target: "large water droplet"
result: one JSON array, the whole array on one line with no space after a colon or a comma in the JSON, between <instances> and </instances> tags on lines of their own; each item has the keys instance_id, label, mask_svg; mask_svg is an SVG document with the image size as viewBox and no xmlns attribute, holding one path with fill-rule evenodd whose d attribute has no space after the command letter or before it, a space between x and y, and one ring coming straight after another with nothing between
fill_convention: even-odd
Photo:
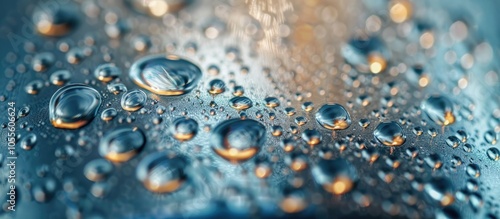
<instances>
[{"instance_id":1,"label":"large water droplet","mask_svg":"<svg viewBox=\"0 0 500 219\"><path fill-rule=\"evenodd\" d=\"M49 117L54 127L68 129L77 129L89 123L95 116L101 103L101 96L97 90L82 84L72 84L61 88L55 92L51 98L49 106Z\"/></svg>"},{"instance_id":2,"label":"large water droplet","mask_svg":"<svg viewBox=\"0 0 500 219\"><path fill-rule=\"evenodd\" d=\"M338 104L325 104L315 113L316 120L321 126L327 129L334 130L341 130L345 129L349 127L351 123L351 118L349 114L346 109L342 106Z\"/></svg>"},{"instance_id":3,"label":"large water droplet","mask_svg":"<svg viewBox=\"0 0 500 219\"><path fill-rule=\"evenodd\" d=\"M254 120L248 119L244 120L236 119L231 119L218 124L212 131L210 141L211 146L215 153L227 160L234 163L245 161L255 156L263 145L266 139L265 136L266 128L260 123Z\"/></svg>"},{"instance_id":4,"label":"large water droplet","mask_svg":"<svg viewBox=\"0 0 500 219\"><path fill-rule=\"evenodd\" d=\"M130 77L136 84L158 95L175 96L188 93L196 87L202 75L200 68L191 62L174 55L165 56L163 55L154 55L140 59L133 64L130 69Z\"/></svg>"},{"instance_id":5,"label":"large water droplet","mask_svg":"<svg viewBox=\"0 0 500 219\"><path fill-rule=\"evenodd\" d=\"M113 162L124 162L129 160L141 151L146 141L144 133L138 128L130 128L119 128L112 131L103 136L100 142L99 147L99 154L109 160Z\"/></svg>"}]
</instances>

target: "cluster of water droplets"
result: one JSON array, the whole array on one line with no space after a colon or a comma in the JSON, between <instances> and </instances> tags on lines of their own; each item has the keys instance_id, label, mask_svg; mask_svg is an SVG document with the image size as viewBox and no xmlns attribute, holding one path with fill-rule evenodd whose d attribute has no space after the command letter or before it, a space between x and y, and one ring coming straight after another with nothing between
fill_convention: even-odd
<instances>
[{"instance_id":1,"label":"cluster of water droplets","mask_svg":"<svg viewBox=\"0 0 500 219\"><path fill-rule=\"evenodd\" d=\"M216 9L215 21L198 23L182 13L177 17L169 13L183 9L190 2L165 0L143 1L129 0L126 9L156 17L148 29L140 24L153 18L126 19L118 13L102 11L103 18L99 17L101 6L90 1L81 4L88 19L103 19L105 25L85 24L105 29L102 35L85 37L76 44L61 38L55 52L31 51L27 59L34 76L22 86L27 98L17 117L22 131L18 136L22 156L39 159L43 164L35 168L36 182L22 182L35 202L51 202L57 194L64 198L65 214L72 218L96 214L142 216L144 212L161 215L182 215L188 212L205 217L227 214L234 215L311 216L325 212L359 216L448 217L495 215L498 211L497 200L487 195L493 188L479 182L494 171L500 156L497 146L500 113L494 111L486 130L476 130L467 126L481 124L475 116L476 105L465 90L469 82L460 73L454 85L439 76L438 67L407 60L412 55L426 57L438 49L438 33L409 17L413 6L405 0L390 1L386 13L367 16L363 34L355 34L341 46L337 59L325 68L295 59L292 70L282 62L273 63L272 68L264 67L251 49L236 45L217 47L225 38L224 15L231 8L224 4ZM47 10L37 9L33 16L36 31L43 37L59 37L80 31L84 19L68 5ZM456 20L445 35L456 43L446 48L445 61L456 59L467 34L467 24ZM172 28L176 25L187 27L174 30L185 33L197 32L202 39L195 42L179 38L175 43L163 42L157 36L165 33L152 31L161 24ZM460 72L472 68L471 53L460 57ZM133 30L151 33L147 36L132 34ZM87 194L100 198L93 204ZM74 180L84 178L92 183L80 183ZM107 204L108 198L120 204ZM323 13L323 20L331 20L327 14ZM55 160L49 163L48 152ZM291 28L283 24L284 31ZM23 71L24 65L15 70Z\"/></svg>"}]
</instances>

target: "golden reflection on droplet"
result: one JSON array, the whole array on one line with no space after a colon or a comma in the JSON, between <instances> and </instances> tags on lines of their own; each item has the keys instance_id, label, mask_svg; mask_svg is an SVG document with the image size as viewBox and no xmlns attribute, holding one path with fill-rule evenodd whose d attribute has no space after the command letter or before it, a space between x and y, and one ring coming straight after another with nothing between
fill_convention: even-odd
<instances>
[{"instance_id":1,"label":"golden reflection on droplet","mask_svg":"<svg viewBox=\"0 0 500 219\"><path fill-rule=\"evenodd\" d=\"M420 77L418 83L420 87L424 87L428 86L428 85L430 82L430 80L428 76L426 75L424 75Z\"/></svg>"},{"instance_id":2,"label":"golden reflection on droplet","mask_svg":"<svg viewBox=\"0 0 500 219\"><path fill-rule=\"evenodd\" d=\"M295 197L287 197L283 199L280 204L280 207L284 212L289 213L295 213L299 212L303 210L307 207L307 204L304 199L299 198Z\"/></svg>"},{"instance_id":3,"label":"golden reflection on droplet","mask_svg":"<svg viewBox=\"0 0 500 219\"><path fill-rule=\"evenodd\" d=\"M244 150L240 150L235 148L224 149L218 148L213 150L218 154L218 155L227 160L233 163L236 163L245 161L251 158L258 152L257 148L253 147L254 148L249 148Z\"/></svg>"},{"instance_id":4,"label":"golden reflection on droplet","mask_svg":"<svg viewBox=\"0 0 500 219\"><path fill-rule=\"evenodd\" d=\"M266 178L270 176L272 172L271 168L269 166L265 165L260 165L255 168L255 175L259 178Z\"/></svg>"},{"instance_id":5,"label":"golden reflection on droplet","mask_svg":"<svg viewBox=\"0 0 500 219\"><path fill-rule=\"evenodd\" d=\"M443 207L451 205L454 201L455 199L453 195L454 194L448 193L446 193L442 198L440 201L440 203Z\"/></svg>"},{"instance_id":6,"label":"golden reflection on droplet","mask_svg":"<svg viewBox=\"0 0 500 219\"><path fill-rule=\"evenodd\" d=\"M353 181L349 178L345 176L338 176L331 184L327 184L323 185L323 188L327 191L333 194L338 195L342 195L347 193L351 191L354 185Z\"/></svg>"},{"instance_id":7,"label":"golden reflection on droplet","mask_svg":"<svg viewBox=\"0 0 500 219\"><path fill-rule=\"evenodd\" d=\"M446 111L444 117L443 126L447 126L453 124L455 121L455 117L453 113L449 111Z\"/></svg>"}]
</instances>

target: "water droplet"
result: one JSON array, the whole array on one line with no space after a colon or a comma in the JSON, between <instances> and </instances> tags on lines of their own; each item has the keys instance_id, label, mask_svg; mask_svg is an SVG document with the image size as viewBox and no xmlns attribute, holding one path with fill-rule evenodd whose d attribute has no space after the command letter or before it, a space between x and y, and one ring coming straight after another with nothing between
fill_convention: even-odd
<instances>
[{"instance_id":1,"label":"water droplet","mask_svg":"<svg viewBox=\"0 0 500 219\"><path fill-rule=\"evenodd\" d=\"M139 52L144 52L148 50L151 46L152 43L151 42L150 38L147 36L138 36L133 39L132 44L135 50Z\"/></svg>"},{"instance_id":2,"label":"water droplet","mask_svg":"<svg viewBox=\"0 0 500 219\"><path fill-rule=\"evenodd\" d=\"M169 127L169 131L172 136L176 139L180 141L186 141L190 140L197 134L198 130L198 124L195 120L190 118L181 117L174 120Z\"/></svg>"},{"instance_id":3,"label":"water droplet","mask_svg":"<svg viewBox=\"0 0 500 219\"><path fill-rule=\"evenodd\" d=\"M449 136L446 140L446 144L451 147L454 148L458 147L460 144L460 139L455 136Z\"/></svg>"},{"instance_id":4,"label":"water droplet","mask_svg":"<svg viewBox=\"0 0 500 219\"><path fill-rule=\"evenodd\" d=\"M410 2L405 0L399 0L395 1L392 1L390 5L389 11L390 19L396 23L402 23L409 19L411 17L412 13L412 6Z\"/></svg>"},{"instance_id":5,"label":"water droplet","mask_svg":"<svg viewBox=\"0 0 500 219\"><path fill-rule=\"evenodd\" d=\"M34 95L38 94L43 87L44 86L42 81L38 80L36 80L29 82L25 87L25 89L26 93Z\"/></svg>"},{"instance_id":6,"label":"water droplet","mask_svg":"<svg viewBox=\"0 0 500 219\"><path fill-rule=\"evenodd\" d=\"M268 97L264 99L265 105L270 108L274 108L279 106L280 104L280 103L279 99L278 99L274 97Z\"/></svg>"},{"instance_id":7,"label":"water droplet","mask_svg":"<svg viewBox=\"0 0 500 219\"><path fill-rule=\"evenodd\" d=\"M309 205L308 199L307 201L306 198L305 192L300 189L290 188L285 188L283 194L284 192L284 197L279 204L280 207L285 213L292 214L303 212Z\"/></svg>"},{"instance_id":8,"label":"water droplet","mask_svg":"<svg viewBox=\"0 0 500 219\"><path fill-rule=\"evenodd\" d=\"M217 95L222 93L226 90L226 86L224 82L225 81L223 81L219 79L213 79L215 80L211 80L208 85L208 92L213 95Z\"/></svg>"},{"instance_id":9,"label":"water droplet","mask_svg":"<svg viewBox=\"0 0 500 219\"><path fill-rule=\"evenodd\" d=\"M434 169L438 169L442 167L443 163L440 156L438 154L434 153L431 154L425 158L424 159L424 160L428 166Z\"/></svg>"},{"instance_id":10,"label":"water droplet","mask_svg":"<svg viewBox=\"0 0 500 219\"><path fill-rule=\"evenodd\" d=\"M297 144L296 146L296 141L292 139L288 138L282 140L280 145L283 149L285 152L289 152L293 151L296 148Z\"/></svg>"},{"instance_id":11,"label":"water droplet","mask_svg":"<svg viewBox=\"0 0 500 219\"><path fill-rule=\"evenodd\" d=\"M182 157L174 156L173 158L168 152L163 152L159 153L154 153L147 156L141 160L137 167L136 172L137 179L142 182L145 188L152 192L159 193L170 193L179 190L187 179L186 170L187 161Z\"/></svg>"},{"instance_id":12,"label":"water droplet","mask_svg":"<svg viewBox=\"0 0 500 219\"><path fill-rule=\"evenodd\" d=\"M99 154L109 160L113 162L124 162L129 160L142 150L146 141L146 138L144 134L140 129L136 128L130 128L119 128L112 131L104 135L100 142L99 147Z\"/></svg>"},{"instance_id":13,"label":"water droplet","mask_svg":"<svg viewBox=\"0 0 500 219\"><path fill-rule=\"evenodd\" d=\"M219 74L220 72L220 70L218 66L214 65L210 65L207 70L210 75L215 76Z\"/></svg>"},{"instance_id":14,"label":"water droplet","mask_svg":"<svg viewBox=\"0 0 500 219\"><path fill-rule=\"evenodd\" d=\"M145 104L147 100L147 96L146 93L141 90L133 90L129 92L128 92L122 96L121 101L121 105L124 110L131 111L136 111L142 108Z\"/></svg>"},{"instance_id":15,"label":"water droplet","mask_svg":"<svg viewBox=\"0 0 500 219\"><path fill-rule=\"evenodd\" d=\"M490 159L494 161L498 161L500 158L500 150L496 148L492 147L487 150L487 155Z\"/></svg>"},{"instance_id":16,"label":"water droplet","mask_svg":"<svg viewBox=\"0 0 500 219\"><path fill-rule=\"evenodd\" d=\"M435 95L430 97L422 103L422 109L431 120L437 124L443 126L447 126L453 124L455 121L455 116L453 110L453 104L448 98L439 95Z\"/></svg>"},{"instance_id":17,"label":"water droplet","mask_svg":"<svg viewBox=\"0 0 500 219\"><path fill-rule=\"evenodd\" d=\"M121 74L121 70L113 64L111 63L105 63L107 64L102 64L97 67L94 72L94 76L99 80L106 83L111 81L120 76Z\"/></svg>"},{"instance_id":18,"label":"water droplet","mask_svg":"<svg viewBox=\"0 0 500 219\"><path fill-rule=\"evenodd\" d=\"M383 122L378 125L374 132L374 135L377 140L381 143L387 146L400 146L405 143L406 139L406 137L403 133L403 131L400 125L395 122Z\"/></svg>"},{"instance_id":19,"label":"water droplet","mask_svg":"<svg viewBox=\"0 0 500 219\"><path fill-rule=\"evenodd\" d=\"M496 133L493 131L488 131L484 134L484 138L487 143L494 145L497 143L497 133Z\"/></svg>"},{"instance_id":20,"label":"water droplet","mask_svg":"<svg viewBox=\"0 0 500 219\"><path fill-rule=\"evenodd\" d=\"M340 158L333 160L325 160L323 159L316 164L312 169L312 174L316 182L324 188L328 192L337 195L342 195L350 192L353 188L358 179L358 175L356 169L346 160Z\"/></svg>"},{"instance_id":21,"label":"water droplet","mask_svg":"<svg viewBox=\"0 0 500 219\"><path fill-rule=\"evenodd\" d=\"M112 164L108 161L104 159L96 159L87 163L84 168L84 174L87 179L94 182L101 181L107 178L112 172L114 168Z\"/></svg>"},{"instance_id":22,"label":"water droplet","mask_svg":"<svg viewBox=\"0 0 500 219\"><path fill-rule=\"evenodd\" d=\"M429 182L425 184L424 189L427 195L428 195L433 199L438 202L443 206L448 206L450 205L454 202L455 198L453 194L453 188L451 183L449 179L441 177L434 177Z\"/></svg>"},{"instance_id":23,"label":"water droplet","mask_svg":"<svg viewBox=\"0 0 500 219\"><path fill-rule=\"evenodd\" d=\"M30 150L36 145L37 141L37 136L35 134L31 133L27 135L20 141L20 146L25 150L29 151Z\"/></svg>"},{"instance_id":24,"label":"water droplet","mask_svg":"<svg viewBox=\"0 0 500 219\"><path fill-rule=\"evenodd\" d=\"M49 202L55 195L58 190L56 180L52 178L47 178L40 183L32 187L32 191L33 197L37 202L44 203Z\"/></svg>"},{"instance_id":25,"label":"water droplet","mask_svg":"<svg viewBox=\"0 0 500 219\"><path fill-rule=\"evenodd\" d=\"M127 87L122 83L115 83L113 84L108 84L107 87L108 91L114 94L115 95L117 95L121 93L127 92Z\"/></svg>"},{"instance_id":26,"label":"water droplet","mask_svg":"<svg viewBox=\"0 0 500 219\"><path fill-rule=\"evenodd\" d=\"M163 55L154 55L140 59L133 64L130 69L130 78L139 86L159 95L172 96L177 96L191 92L197 85L202 75L200 68L190 61L187 60L174 55L165 56Z\"/></svg>"},{"instance_id":27,"label":"water droplet","mask_svg":"<svg viewBox=\"0 0 500 219\"><path fill-rule=\"evenodd\" d=\"M58 70L51 75L49 79L52 84L59 86L61 86L68 82L71 78L71 73L67 70Z\"/></svg>"},{"instance_id":28,"label":"water droplet","mask_svg":"<svg viewBox=\"0 0 500 219\"><path fill-rule=\"evenodd\" d=\"M470 177L477 178L481 175L479 166L476 164L469 164L466 168L466 172Z\"/></svg>"},{"instance_id":29,"label":"water droplet","mask_svg":"<svg viewBox=\"0 0 500 219\"><path fill-rule=\"evenodd\" d=\"M66 60L71 64L77 64L81 62L84 59L85 55L83 50L79 48L74 48L70 50L69 50L66 55Z\"/></svg>"},{"instance_id":30,"label":"water droplet","mask_svg":"<svg viewBox=\"0 0 500 219\"><path fill-rule=\"evenodd\" d=\"M101 115L101 119L104 121L110 121L117 116L118 113L116 109L114 108L109 108L102 111Z\"/></svg>"},{"instance_id":31,"label":"water droplet","mask_svg":"<svg viewBox=\"0 0 500 219\"><path fill-rule=\"evenodd\" d=\"M260 123L254 120L248 119L244 120L236 119L231 119L218 124L211 132L210 144L215 153L227 160L234 163L243 162L255 156L263 145L266 139L265 136L266 128Z\"/></svg>"},{"instance_id":32,"label":"water droplet","mask_svg":"<svg viewBox=\"0 0 500 219\"><path fill-rule=\"evenodd\" d=\"M59 4L45 4L35 10L33 17L33 22L35 26L37 31L41 34L46 36L50 36L54 37L61 36L68 34L78 23L77 16L77 12L71 7L64 7Z\"/></svg>"},{"instance_id":33,"label":"water droplet","mask_svg":"<svg viewBox=\"0 0 500 219\"><path fill-rule=\"evenodd\" d=\"M259 160L256 164L255 166L254 173L257 177L262 179L267 178L272 174L272 169L271 165L268 161L264 160Z\"/></svg>"},{"instance_id":34,"label":"water droplet","mask_svg":"<svg viewBox=\"0 0 500 219\"><path fill-rule=\"evenodd\" d=\"M272 129L271 132L272 135L277 137L282 135L283 133L283 128L281 126L275 125L270 128Z\"/></svg>"},{"instance_id":35,"label":"water droplet","mask_svg":"<svg viewBox=\"0 0 500 219\"><path fill-rule=\"evenodd\" d=\"M243 87L241 86L235 86L233 89L233 95L236 96L240 96L244 95L245 91Z\"/></svg>"},{"instance_id":36,"label":"water droplet","mask_svg":"<svg viewBox=\"0 0 500 219\"><path fill-rule=\"evenodd\" d=\"M295 118L295 123L300 126L302 126L306 124L308 120L307 119L307 118L303 116L299 116Z\"/></svg>"},{"instance_id":37,"label":"water droplet","mask_svg":"<svg viewBox=\"0 0 500 219\"><path fill-rule=\"evenodd\" d=\"M349 127L351 123L351 118L349 114L346 109L342 106L338 104L325 104L316 112L315 117L317 122L323 127L330 130L341 130L345 129Z\"/></svg>"},{"instance_id":38,"label":"water droplet","mask_svg":"<svg viewBox=\"0 0 500 219\"><path fill-rule=\"evenodd\" d=\"M292 116L296 114L296 112L295 108L291 107L287 107L284 109L284 113L288 116Z\"/></svg>"},{"instance_id":39,"label":"water droplet","mask_svg":"<svg viewBox=\"0 0 500 219\"><path fill-rule=\"evenodd\" d=\"M346 44L342 48L342 54L347 63L354 65L358 71L365 73L370 72L376 74L380 73L386 68L387 64L387 60L388 54L387 49L383 45L380 39L376 37L360 35L353 38Z\"/></svg>"},{"instance_id":40,"label":"water droplet","mask_svg":"<svg viewBox=\"0 0 500 219\"><path fill-rule=\"evenodd\" d=\"M360 119L359 124L361 127L366 128L371 124L369 123L371 123L369 119L363 118L364 119Z\"/></svg>"},{"instance_id":41,"label":"water droplet","mask_svg":"<svg viewBox=\"0 0 500 219\"><path fill-rule=\"evenodd\" d=\"M233 108L237 110L245 110L250 108L253 106L253 102L249 98L245 97L240 97L236 96L238 97L234 97L229 100L229 105Z\"/></svg>"},{"instance_id":42,"label":"water droplet","mask_svg":"<svg viewBox=\"0 0 500 219\"><path fill-rule=\"evenodd\" d=\"M96 115L101 103L101 96L97 90L82 84L72 84L63 87L57 90L50 99L49 110L49 115L52 125L57 128L70 129L77 129L89 123Z\"/></svg>"},{"instance_id":43,"label":"water droplet","mask_svg":"<svg viewBox=\"0 0 500 219\"><path fill-rule=\"evenodd\" d=\"M302 139L308 144L312 146L319 144L322 140L322 135L315 129L307 129L303 131L302 135Z\"/></svg>"},{"instance_id":44,"label":"water droplet","mask_svg":"<svg viewBox=\"0 0 500 219\"><path fill-rule=\"evenodd\" d=\"M312 102L304 102L302 105L302 109L307 112L309 112L313 110L314 108L314 103Z\"/></svg>"}]
</instances>

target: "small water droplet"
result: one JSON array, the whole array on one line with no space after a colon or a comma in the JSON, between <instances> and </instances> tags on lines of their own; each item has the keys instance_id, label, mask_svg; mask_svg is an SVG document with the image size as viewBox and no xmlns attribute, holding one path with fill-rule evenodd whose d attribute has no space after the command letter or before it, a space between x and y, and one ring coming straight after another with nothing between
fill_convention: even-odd
<instances>
[{"instance_id":1,"label":"small water droplet","mask_svg":"<svg viewBox=\"0 0 500 219\"><path fill-rule=\"evenodd\" d=\"M346 109L342 106L338 104L325 104L316 112L315 117L317 122L323 127L330 130L341 130L345 129L349 127L351 123L351 118L349 114Z\"/></svg>"},{"instance_id":2,"label":"small water droplet","mask_svg":"<svg viewBox=\"0 0 500 219\"><path fill-rule=\"evenodd\" d=\"M247 97L240 97L236 96L238 97L234 97L229 100L229 105L233 108L237 110L245 110L250 108L253 106L253 102Z\"/></svg>"},{"instance_id":3,"label":"small water droplet","mask_svg":"<svg viewBox=\"0 0 500 219\"><path fill-rule=\"evenodd\" d=\"M222 93L225 92L226 88L225 82L219 79L213 79L215 80L211 80L208 85L208 92L213 95L217 95Z\"/></svg>"},{"instance_id":4,"label":"small water droplet","mask_svg":"<svg viewBox=\"0 0 500 219\"><path fill-rule=\"evenodd\" d=\"M500 150L496 148L492 147L487 150L487 155L490 159L494 161L498 161L500 158Z\"/></svg>"},{"instance_id":5,"label":"small water droplet","mask_svg":"<svg viewBox=\"0 0 500 219\"><path fill-rule=\"evenodd\" d=\"M200 68L190 61L187 60L174 55L165 56L163 55L153 55L138 60L131 66L129 76L139 86L159 95L172 96L177 96L191 92L197 85L202 75Z\"/></svg>"},{"instance_id":6,"label":"small water droplet","mask_svg":"<svg viewBox=\"0 0 500 219\"><path fill-rule=\"evenodd\" d=\"M101 119L104 121L110 121L117 116L118 113L116 109L114 108L109 108L102 111L101 115Z\"/></svg>"},{"instance_id":7,"label":"small water droplet","mask_svg":"<svg viewBox=\"0 0 500 219\"><path fill-rule=\"evenodd\" d=\"M358 179L358 175L356 170L353 165L346 160L341 158L333 160L320 160L317 165L312 168L312 174L316 182L320 185L328 192L337 195L342 195L347 193L351 191L354 187Z\"/></svg>"},{"instance_id":8,"label":"small water droplet","mask_svg":"<svg viewBox=\"0 0 500 219\"><path fill-rule=\"evenodd\" d=\"M455 121L455 116L453 110L453 104L448 98L439 95L435 95L430 97L422 103L422 109L429 118L434 122L439 125L444 126L452 125Z\"/></svg>"},{"instance_id":9,"label":"small water droplet","mask_svg":"<svg viewBox=\"0 0 500 219\"><path fill-rule=\"evenodd\" d=\"M319 144L322 140L322 135L315 129L307 129L302 132L302 139L308 144L312 146Z\"/></svg>"},{"instance_id":10,"label":"small water droplet","mask_svg":"<svg viewBox=\"0 0 500 219\"><path fill-rule=\"evenodd\" d=\"M37 136L35 134L31 133L27 135L20 141L20 146L25 150L29 151L30 150L36 145L37 141Z\"/></svg>"},{"instance_id":11,"label":"small water droplet","mask_svg":"<svg viewBox=\"0 0 500 219\"><path fill-rule=\"evenodd\" d=\"M429 182L425 184L424 189L427 195L428 195L433 199L438 202L443 206L448 206L452 204L454 202L455 198L453 194L453 188L451 183L449 179L441 177L433 177Z\"/></svg>"},{"instance_id":12,"label":"small water droplet","mask_svg":"<svg viewBox=\"0 0 500 219\"><path fill-rule=\"evenodd\" d=\"M378 125L374 132L374 135L377 140L381 143L387 146L400 146L405 143L407 137L403 134L403 130L400 125L395 122L383 122Z\"/></svg>"},{"instance_id":13,"label":"small water droplet","mask_svg":"<svg viewBox=\"0 0 500 219\"><path fill-rule=\"evenodd\" d=\"M187 160L182 157L176 156L172 157L169 153L165 152L154 153L147 156L141 160L136 169L136 176L138 180L142 182L145 188L152 192L159 193L170 193L179 190L184 184L187 179L186 169Z\"/></svg>"},{"instance_id":14,"label":"small water droplet","mask_svg":"<svg viewBox=\"0 0 500 219\"><path fill-rule=\"evenodd\" d=\"M94 71L94 76L99 80L106 83L111 81L120 76L121 74L121 70L113 64L111 63L105 63L107 64L102 64L97 67Z\"/></svg>"},{"instance_id":15,"label":"small water droplet","mask_svg":"<svg viewBox=\"0 0 500 219\"><path fill-rule=\"evenodd\" d=\"M61 86L68 82L71 78L71 73L67 70L58 70L51 75L49 79L52 84L59 86Z\"/></svg>"},{"instance_id":16,"label":"small water droplet","mask_svg":"<svg viewBox=\"0 0 500 219\"><path fill-rule=\"evenodd\" d=\"M84 168L84 174L87 179L94 182L101 181L107 178L112 172L114 168L112 164L108 161L104 159L96 159L87 163Z\"/></svg>"},{"instance_id":17,"label":"small water droplet","mask_svg":"<svg viewBox=\"0 0 500 219\"><path fill-rule=\"evenodd\" d=\"M274 97L268 97L264 99L265 105L270 108L274 108L279 106L280 104L280 103L279 99L278 99Z\"/></svg>"},{"instance_id":18,"label":"small water droplet","mask_svg":"<svg viewBox=\"0 0 500 219\"><path fill-rule=\"evenodd\" d=\"M77 129L89 123L96 115L101 103L101 96L97 90L82 84L72 84L63 87L57 90L50 99L49 108L49 115L52 125L57 128L72 129Z\"/></svg>"},{"instance_id":19,"label":"small water droplet","mask_svg":"<svg viewBox=\"0 0 500 219\"><path fill-rule=\"evenodd\" d=\"M214 127L211 132L210 144L215 153L227 160L234 163L243 162L255 156L259 151L263 145L266 139L265 136L266 128L260 123L254 120L248 119L243 120L237 119L231 119L218 124Z\"/></svg>"},{"instance_id":20,"label":"small water droplet","mask_svg":"<svg viewBox=\"0 0 500 219\"><path fill-rule=\"evenodd\" d=\"M100 142L99 147L99 154L109 160L113 162L124 162L129 160L142 150L146 141L146 138L144 134L140 129L136 128L118 128L104 135Z\"/></svg>"},{"instance_id":21,"label":"small water droplet","mask_svg":"<svg viewBox=\"0 0 500 219\"><path fill-rule=\"evenodd\" d=\"M129 92L128 92L122 96L121 101L121 105L124 110L131 111L136 111L142 108L145 104L147 100L147 96L146 93L141 90L133 90Z\"/></svg>"},{"instance_id":22,"label":"small water droplet","mask_svg":"<svg viewBox=\"0 0 500 219\"><path fill-rule=\"evenodd\" d=\"M477 178L481 175L479 166L476 164L469 164L466 168L466 172L470 177Z\"/></svg>"},{"instance_id":23,"label":"small water droplet","mask_svg":"<svg viewBox=\"0 0 500 219\"><path fill-rule=\"evenodd\" d=\"M190 118L181 117L176 119L175 119L169 127L169 131L172 136L176 139L180 141L186 141L190 140L197 134L198 130L198 124L195 120Z\"/></svg>"}]
</instances>

